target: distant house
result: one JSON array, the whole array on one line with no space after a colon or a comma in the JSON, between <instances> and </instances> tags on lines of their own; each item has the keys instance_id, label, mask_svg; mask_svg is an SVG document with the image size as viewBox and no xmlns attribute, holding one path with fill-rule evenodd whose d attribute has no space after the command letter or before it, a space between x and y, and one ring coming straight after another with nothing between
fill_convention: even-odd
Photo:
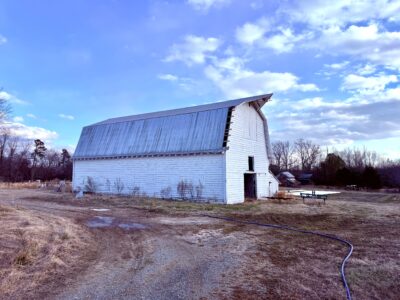
<instances>
[{"instance_id":1,"label":"distant house","mask_svg":"<svg viewBox=\"0 0 400 300\"><path fill-rule=\"evenodd\" d=\"M311 184L312 182L312 178L313 174L309 173L304 173L300 174L297 178L297 179L300 183L305 185L307 184Z\"/></svg>"},{"instance_id":2,"label":"distant house","mask_svg":"<svg viewBox=\"0 0 400 300\"><path fill-rule=\"evenodd\" d=\"M274 195L278 189L278 181L269 171L269 161L272 156L267 121L261 109L269 100L273 94L252 97L172 110L109 119L83 128L73 159L73 189L88 190L89 183L99 193L138 194L145 194L151 197L193 199L231 204L243 202L247 198L260 198Z\"/></svg>"},{"instance_id":3,"label":"distant house","mask_svg":"<svg viewBox=\"0 0 400 300\"><path fill-rule=\"evenodd\" d=\"M294 175L288 171L283 171L285 172L280 172L277 177L280 183L284 186L295 186L299 184L299 183L296 179Z\"/></svg>"}]
</instances>

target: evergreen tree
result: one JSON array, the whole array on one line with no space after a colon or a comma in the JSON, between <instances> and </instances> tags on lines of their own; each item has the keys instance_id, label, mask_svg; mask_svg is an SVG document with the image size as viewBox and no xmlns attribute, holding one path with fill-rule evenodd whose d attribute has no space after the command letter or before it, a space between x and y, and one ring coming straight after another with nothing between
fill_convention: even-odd
<instances>
[{"instance_id":1,"label":"evergreen tree","mask_svg":"<svg viewBox=\"0 0 400 300\"><path fill-rule=\"evenodd\" d=\"M36 170L38 162L44 158L47 149L45 146L44 142L39 139L37 139L33 141L35 145L34 150L31 155L33 160L31 174L31 179L34 180Z\"/></svg>"}]
</instances>

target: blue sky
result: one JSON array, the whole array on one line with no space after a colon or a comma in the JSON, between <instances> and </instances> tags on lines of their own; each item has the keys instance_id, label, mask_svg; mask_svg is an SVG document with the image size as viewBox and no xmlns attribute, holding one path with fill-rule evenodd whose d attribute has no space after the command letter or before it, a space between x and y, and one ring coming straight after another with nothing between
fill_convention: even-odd
<instances>
[{"instance_id":1,"label":"blue sky","mask_svg":"<svg viewBox=\"0 0 400 300\"><path fill-rule=\"evenodd\" d=\"M169 1L77 1L22 1L0 0L0 78L1 96L9 100L13 107L13 115L9 125L17 134L30 138L41 138L54 147L74 149L83 126L111 117L175 108L265 93L274 92L273 101L267 104L264 111L269 121L272 140L306 138L331 147L364 146L393 158L400 158L400 2L387 0L369 1L277 1L205 0Z\"/></svg>"}]
</instances>

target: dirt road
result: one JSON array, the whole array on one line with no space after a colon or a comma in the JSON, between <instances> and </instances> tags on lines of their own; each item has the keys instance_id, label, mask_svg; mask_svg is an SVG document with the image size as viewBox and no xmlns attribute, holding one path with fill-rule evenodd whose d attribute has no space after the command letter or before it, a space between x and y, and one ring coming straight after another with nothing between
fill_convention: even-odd
<instances>
[{"instance_id":1,"label":"dirt road","mask_svg":"<svg viewBox=\"0 0 400 300\"><path fill-rule=\"evenodd\" d=\"M346 250L340 245L315 237L224 222L199 216L199 210L214 210L218 213L244 219L252 218L265 222L283 224L321 230L344 236L355 242L356 250L348 269L350 283L356 299L375 298L394 298L399 292L399 283L394 280L380 278L381 287L370 278L371 274L392 277L399 273L398 252L399 240L397 234L400 214L397 201L373 204L356 201L349 203L340 198L325 206L308 206L297 202L290 204L259 203L227 208L156 201L140 202L129 199L87 197L82 200L75 200L69 195L31 190L0 190L0 220L3 230L0 236L0 295L1 299L244 299L306 298L311 299L330 298L341 299L345 297L337 268ZM364 234L378 230L376 226L385 226L385 230L366 240ZM378 267L384 257L386 268ZM380 239L383 245L375 244L376 239ZM351 212L342 210L351 207Z\"/></svg>"},{"instance_id":2,"label":"dirt road","mask_svg":"<svg viewBox=\"0 0 400 300\"><path fill-rule=\"evenodd\" d=\"M129 209L99 205L94 206L83 202L70 204L44 201L39 200L48 197L47 193L27 191L12 191L13 196L4 192L0 194L2 207L6 207L29 213L30 223L34 217L50 219L54 217L62 226L72 223L80 227L83 232L90 234L90 243L86 249L82 248L81 257L77 257L73 267L77 272L65 278L60 273L49 289L38 284L39 289L35 291L27 290L27 294L34 298L83 299L188 299L214 298L216 292L220 291L222 286L229 288L229 278L224 278L225 273L233 272L241 263L241 257L246 249L223 237L215 229L207 230L207 226L212 226L218 222L198 217L168 217L135 209ZM6 298L25 298L26 294L10 293ZM199 232L199 226L205 228ZM231 247L230 252L224 247ZM22 285L20 291L25 292ZM68 252L62 255L69 256ZM85 266L79 269L79 265Z\"/></svg>"}]
</instances>

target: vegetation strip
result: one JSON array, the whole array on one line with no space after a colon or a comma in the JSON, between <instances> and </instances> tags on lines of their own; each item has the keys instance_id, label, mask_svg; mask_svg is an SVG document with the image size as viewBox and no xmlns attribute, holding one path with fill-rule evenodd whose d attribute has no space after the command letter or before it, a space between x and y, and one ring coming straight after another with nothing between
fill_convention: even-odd
<instances>
[{"instance_id":1,"label":"vegetation strip","mask_svg":"<svg viewBox=\"0 0 400 300\"><path fill-rule=\"evenodd\" d=\"M270 224L266 224L253 221L244 221L232 218L226 217L215 216L204 214L199 215L205 217L223 220L244 224L255 225L265 227L274 228L297 232L307 234L311 234L337 241L347 245L349 247L349 251L342 261L340 271L342 281L346 291L346 296L348 300L352 300L350 289L347 282L345 275L345 267L346 263L352 254L354 246L348 241L335 236L323 233L301 229L296 228L283 225Z\"/></svg>"}]
</instances>

